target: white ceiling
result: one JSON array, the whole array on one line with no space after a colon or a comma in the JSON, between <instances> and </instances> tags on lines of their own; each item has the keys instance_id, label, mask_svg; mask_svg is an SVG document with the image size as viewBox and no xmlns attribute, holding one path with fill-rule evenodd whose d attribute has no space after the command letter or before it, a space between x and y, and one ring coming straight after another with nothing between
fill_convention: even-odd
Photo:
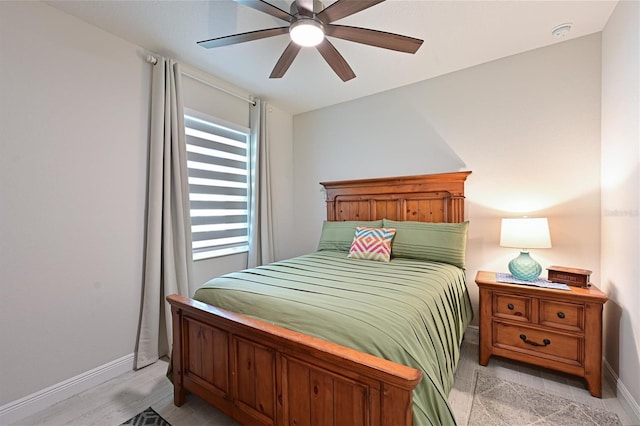
<instances>
[{"instance_id":1,"label":"white ceiling","mask_svg":"<svg viewBox=\"0 0 640 426\"><path fill-rule=\"evenodd\" d=\"M53 6L144 48L176 59L236 85L264 98L294 115L413 83L496 59L601 31L616 5L616 0L584 1L574 0L498 1L474 0L470 1L388 0L335 23L388 31L422 39L424 43L414 56L337 39L330 39L353 69L357 77L345 83L338 78L314 48L303 48L283 79L268 79L269 74L290 39L286 35L213 49L206 49L196 45L196 41L243 32L285 25L283 21L228 0L194 1L48 1ZM553 27L568 22L574 25L568 37L557 39L550 34ZM288 2L273 0L272 4L288 11Z\"/></svg>"}]
</instances>

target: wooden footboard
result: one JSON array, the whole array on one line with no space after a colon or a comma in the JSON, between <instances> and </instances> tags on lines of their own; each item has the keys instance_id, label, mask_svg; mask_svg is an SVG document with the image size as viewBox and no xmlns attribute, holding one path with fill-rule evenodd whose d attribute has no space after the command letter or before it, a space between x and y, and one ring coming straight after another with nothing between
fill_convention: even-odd
<instances>
[{"instance_id":1,"label":"wooden footboard","mask_svg":"<svg viewBox=\"0 0 640 426\"><path fill-rule=\"evenodd\" d=\"M174 401L178 407L184 403L186 391L192 392L243 424L282 425L410 425L412 421L412 390L421 381L422 373L418 370L264 322L220 309L182 296L171 295L166 298L172 307L173 325L173 367Z\"/></svg>"}]
</instances>

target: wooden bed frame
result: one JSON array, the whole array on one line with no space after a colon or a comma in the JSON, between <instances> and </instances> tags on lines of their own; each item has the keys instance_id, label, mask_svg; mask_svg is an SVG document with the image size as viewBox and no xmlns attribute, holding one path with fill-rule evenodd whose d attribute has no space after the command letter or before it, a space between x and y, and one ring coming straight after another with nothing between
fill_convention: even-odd
<instances>
[{"instance_id":1,"label":"wooden bed frame","mask_svg":"<svg viewBox=\"0 0 640 426\"><path fill-rule=\"evenodd\" d=\"M326 425L410 425L412 421L412 390L421 381L422 373L415 369L261 321L220 309L182 296L171 295L166 298L172 307L173 333L173 377L175 406L184 404L186 391L192 392L242 424L279 425L305 424ZM464 218L464 182L470 171L442 174L330 182L321 183L326 189L327 219L332 221L389 219L429 222L462 222Z\"/></svg>"}]
</instances>

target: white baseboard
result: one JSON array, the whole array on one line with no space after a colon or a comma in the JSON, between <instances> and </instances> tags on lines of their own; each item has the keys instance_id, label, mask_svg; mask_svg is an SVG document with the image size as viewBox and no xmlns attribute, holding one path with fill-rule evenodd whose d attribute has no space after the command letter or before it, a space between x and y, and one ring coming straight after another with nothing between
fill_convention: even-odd
<instances>
[{"instance_id":1,"label":"white baseboard","mask_svg":"<svg viewBox=\"0 0 640 426\"><path fill-rule=\"evenodd\" d=\"M475 325L468 325L466 331L471 333L471 335L479 335L479 326Z\"/></svg>"},{"instance_id":2,"label":"white baseboard","mask_svg":"<svg viewBox=\"0 0 640 426\"><path fill-rule=\"evenodd\" d=\"M107 381L133 369L134 354L132 353L91 370L12 402L0 407L0 425L6 425L17 422L46 408L54 404Z\"/></svg>"},{"instance_id":3,"label":"white baseboard","mask_svg":"<svg viewBox=\"0 0 640 426\"><path fill-rule=\"evenodd\" d=\"M631 418L632 424L636 424L640 425L640 406L617 375L606 359L603 358L604 372L604 378L611 386L611 387L617 391L617 398L627 413Z\"/></svg>"}]
</instances>

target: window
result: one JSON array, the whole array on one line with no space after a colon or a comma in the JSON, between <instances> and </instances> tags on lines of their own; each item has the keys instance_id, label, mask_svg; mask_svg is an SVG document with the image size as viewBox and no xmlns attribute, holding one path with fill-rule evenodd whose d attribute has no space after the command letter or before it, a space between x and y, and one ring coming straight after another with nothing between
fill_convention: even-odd
<instances>
[{"instance_id":1,"label":"window","mask_svg":"<svg viewBox=\"0 0 640 426\"><path fill-rule=\"evenodd\" d=\"M248 251L249 195L249 129L227 123L185 108L185 125L191 223L193 259L197 260Z\"/></svg>"}]
</instances>

